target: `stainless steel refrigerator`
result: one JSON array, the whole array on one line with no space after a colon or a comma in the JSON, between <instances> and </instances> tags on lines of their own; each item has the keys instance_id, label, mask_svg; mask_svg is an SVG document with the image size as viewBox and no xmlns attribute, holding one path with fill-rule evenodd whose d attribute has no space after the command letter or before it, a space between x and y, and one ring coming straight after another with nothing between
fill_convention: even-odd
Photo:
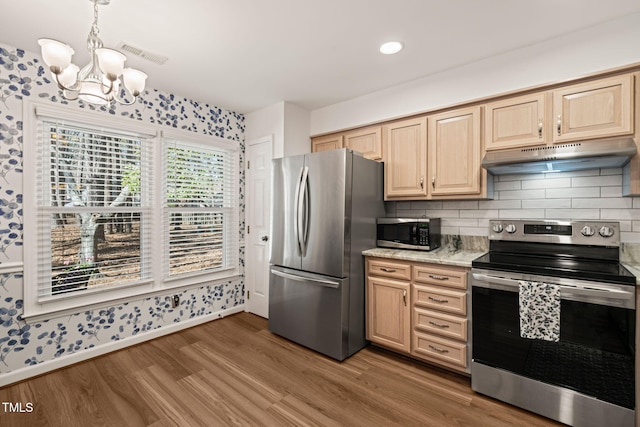
<instances>
[{"instance_id":1,"label":"stainless steel refrigerator","mask_svg":"<svg viewBox=\"0 0 640 427\"><path fill-rule=\"evenodd\" d=\"M384 216L383 191L383 164L366 159L347 148L273 160L272 175L273 192L271 234L272 238L269 301L269 328L272 332L338 360L343 360L365 346L365 286L363 250L376 246L376 218Z\"/></svg>"}]
</instances>

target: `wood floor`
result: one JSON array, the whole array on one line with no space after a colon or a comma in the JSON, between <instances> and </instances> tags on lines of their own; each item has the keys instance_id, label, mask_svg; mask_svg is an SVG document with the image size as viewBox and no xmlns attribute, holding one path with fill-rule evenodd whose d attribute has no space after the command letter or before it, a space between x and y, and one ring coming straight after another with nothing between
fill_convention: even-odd
<instances>
[{"instance_id":1,"label":"wood floor","mask_svg":"<svg viewBox=\"0 0 640 427\"><path fill-rule=\"evenodd\" d=\"M66 368L37 378L0 389L0 402L19 402L34 405L31 413L6 413L0 406L0 426L204 426L231 425L254 426L388 426L552 426L560 424L472 392L469 379L370 346L340 364L270 333L265 319L246 313L240 313Z\"/></svg>"}]
</instances>

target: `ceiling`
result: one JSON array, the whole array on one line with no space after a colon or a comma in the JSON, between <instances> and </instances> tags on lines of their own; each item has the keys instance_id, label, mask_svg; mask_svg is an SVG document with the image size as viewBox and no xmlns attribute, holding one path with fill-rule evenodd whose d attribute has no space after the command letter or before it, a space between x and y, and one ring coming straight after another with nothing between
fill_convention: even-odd
<instances>
[{"instance_id":1,"label":"ceiling","mask_svg":"<svg viewBox=\"0 0 640 427\"><path fill-rule=\"evenodd\" d=\"M111 0L111 4L99 8L100 35L106 47L119 47L123 42L152 53L169 57L163 66L129 54L126 65L141 69L149 75L147 86L242 113L247 113L281 101L288 101L311 110L403 83L640 11L639 0L399 0L163 0ZM70 44L76 52L74 62L81 66L89 60L84 43L94 17L91 0L2 0L0 7L3 16L0 28L0 42L39 54L38 37L54 38ZM385 56L377 51L381 42L400 39L406 47L400 54Z\"/></svg>"}]
</instances>

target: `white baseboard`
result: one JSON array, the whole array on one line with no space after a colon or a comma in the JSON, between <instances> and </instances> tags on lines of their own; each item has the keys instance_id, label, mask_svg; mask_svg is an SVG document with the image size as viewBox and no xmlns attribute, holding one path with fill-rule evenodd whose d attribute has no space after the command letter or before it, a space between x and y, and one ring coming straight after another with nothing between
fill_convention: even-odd
<instances>
[{"instance_id":1,"label":"white baseboard","mask_svg":"<svg viewBox=\"0 0 640 427\"><path fill-rule=\"evenodd\" d=\"M1 387L55 370L89 359L115 351L146 341L156 338L230 315L244 311L244 304L242 304L228 309L161 327L139 335L131 336L88 349L59 358L50 360L34 365L29 366L1 375L0 376L0 387Z\"/></svg>"}]
</instances>

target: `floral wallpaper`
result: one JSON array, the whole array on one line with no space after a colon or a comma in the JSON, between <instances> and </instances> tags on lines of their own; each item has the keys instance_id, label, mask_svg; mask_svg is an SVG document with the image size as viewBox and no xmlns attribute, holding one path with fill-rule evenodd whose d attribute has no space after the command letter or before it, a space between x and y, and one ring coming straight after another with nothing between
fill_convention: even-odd
<instances>
[{"instance_id":1,"label":"floral wallpaper","mask_svg":"<svg viewBox=\"0 0 640 427\"><path fill-rule=\"evenodd\" d=\"M24 142L22 131L22 100L29 98L92 110L158 125L237 141L241 148L240 165L244 163L244 115L196 101L151 89L146 90L139 101L130 106L96 106L78 101L67 101L61 98L48 70L38 55L0 44L0 383L2 375L40 363L160 328L166 325L221 311L244 303L244 282L240 280L208 285L179 292L180 306L172 308L167 295L152 297L75 313L39 322L26 322L22 317L23 310L22 235L22 150ZM241 220L239 226L239 240L244 240L244 175L240 166L240 188ZM241 268L244 263L244 254L242 246L240 252Z\"/></svg>"}]
</instances>

